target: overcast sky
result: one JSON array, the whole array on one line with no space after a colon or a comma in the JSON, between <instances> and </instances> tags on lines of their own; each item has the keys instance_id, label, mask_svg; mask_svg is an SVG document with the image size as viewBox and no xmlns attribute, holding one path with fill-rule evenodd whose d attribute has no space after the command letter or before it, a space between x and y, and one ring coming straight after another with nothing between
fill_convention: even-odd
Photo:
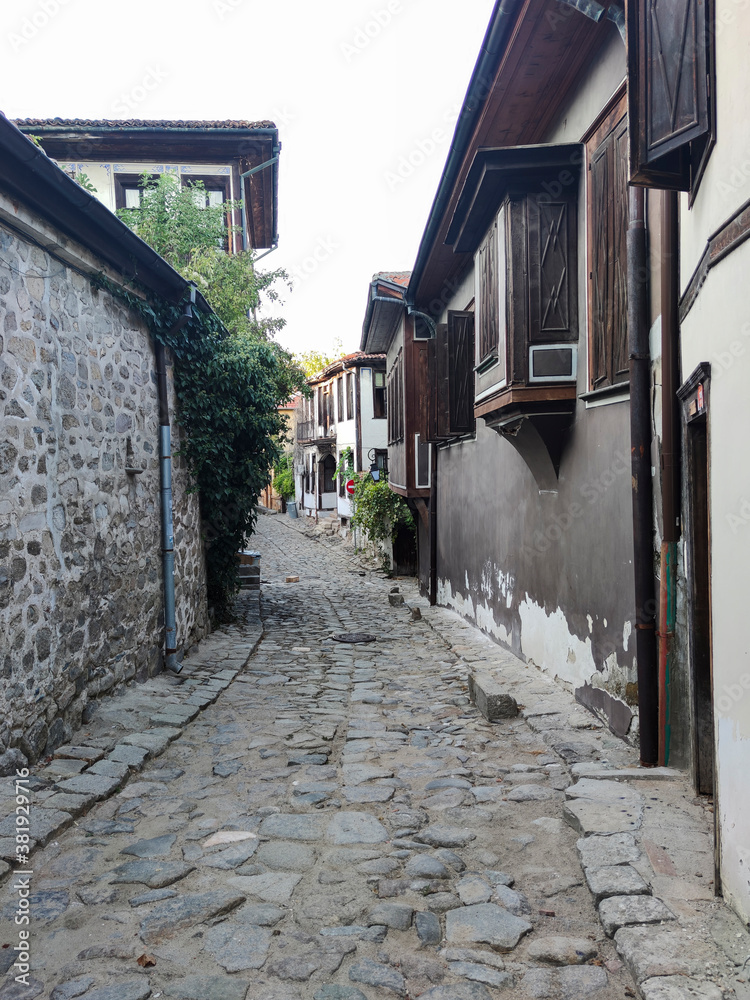
<instances>
[{"instance_id":1,"label":"overcast sky","mask_svg":"<svg viewBox=\"0 0 750 1000\"><path fill-rule=\"evenodd\" d=\"M319 0L130 0L124 5L91 0L8 0L3 4L0 49L0 109L9 117L273 120L279 128L282 145L279 196L280 247L259 266L289 270L296 285L276 311L288 320L280 341L293 350L326 349L339 337L347 350L358 350L369 282L374 271L411 269L449 148L454 126L493 6L492 0Z\"/></svg>"}]
</instances>

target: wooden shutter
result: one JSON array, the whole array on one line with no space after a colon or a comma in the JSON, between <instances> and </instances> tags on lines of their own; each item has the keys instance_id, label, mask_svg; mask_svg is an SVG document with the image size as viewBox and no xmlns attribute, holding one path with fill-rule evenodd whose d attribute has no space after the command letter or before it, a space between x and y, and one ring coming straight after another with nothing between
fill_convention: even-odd
<instances>
[{"instance_id":1,"label":"wooden shutter","mask_svg":"<svg viewBox=\"0 0 750 1000\"><path fill-rule=\"evenodd\" d=\"M591 342L590 371L591 387L595 388L625 380L628 376L627 295L627 230L628 208L627 175L627 119L623 119L610 131L592 156L590 167L591 252L590 261Z\"/></svg>"},{"instance_id":2,"label":"wooden shutter","mask_svg":"<svg viewBox=\"0 0 750 1000\"><path fill-rule=\"evenodd\" d=\"M474 399L474 313L453 311L448 313L447 336L448 357L449 361L448 376L449 428L451 434L460 434L471 433L474 429L473 403Z\"/></svg>"},{"instance_id":3,"label":"wooden shutter","mask_svg":"<svg viewBox=\"0 0 750 1000\"><path fill-rule=\"evenodd\" d=\"M613 218L612 242L613 248L612 300L612 382L629 379L629 362L627 312L627 244L628 210L628 127L626 118L615 130L612 138L613 184L614 189L612 202Z\"/></svg>"},{"instance_id":4,"label":"wooden shutter","mask_svg":"<svg viewBox=\"0 0 750 1000\"><path fill-rule=\"evenodd\" d=\"M497 353L499 341L499 312L498 235L497 219L490 228L478 251L477 264L479 272L479 304L478 327L479 344L478 361L482 361L489 356Z\"/></svg>"},{"instance_id":5,"label":"wooden shutter","mask_svg":"<svg viewBox=\"0 0 750 1000\"><path fill-rule=\"evenodd\" d=\"M701 154L713 130L713 93L715 89L713 67L713 3L709 0L630 0L627 6L629 116L631 125L630 175L635 184L688 191L694 183Z\"/></svg>"},{"instance_id":6,"label":"wooden shutter","mask_svg":"<svg viewBox=\"0 0 750 1000\"><path fill-rule=\"evenodd\" d=\"M611 272L609 254L611 246L610 229L611 213L609 199L611 188L609 177L610 159L607 154L608 144L606 139L593 156L590 167L591 248L591 323L592 327L590 369L592 389L603 385L608 376L611 335L611 311L607 308L610 294L609 277Z\"/></svg>"}]
</instances>

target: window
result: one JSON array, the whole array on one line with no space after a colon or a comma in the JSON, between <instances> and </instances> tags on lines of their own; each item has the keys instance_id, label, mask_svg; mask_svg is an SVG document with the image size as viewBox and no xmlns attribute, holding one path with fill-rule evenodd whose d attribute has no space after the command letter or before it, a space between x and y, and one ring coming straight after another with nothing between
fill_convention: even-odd
<instances>
[{"instance_id":1,"label":"window","mask_svg":"<svg viewBox=\"0 0 750 1000\"><path fill-rule=\"evenodd\" d=\"M579 331L578 304L578 200L584 145L566 144L478 149L462 190L445 240L457 254L474 254L475 300L473 415L466 399L466 351L471 339L472 313L454 313L434 345L436 419L430 419L430 432L440 438L470 431L473 416L482 416L491 427L516 426L527 417L569 416L576 403L576 360Z\"/></svg>"},{"instance_id":2,"label":"window","mask_svg":"<svg viewBox=\"0 0 750 1000\"><path fill-rule=\"evenodd\" d=\"M431 435L435 440L470 433L474 431L474 313L449 311L447 324L438 325L434 342L434 349L430 350L432 397Z\"/></svg>"},{"instance_id":3,"label":"window","mask_svg":"<svg viewBox=\"0 0 750 1000\"><path fill-rule=\"evenodd\" d=\"M715 140L714 0L639 0L627 3L628 69L628 109L631 128L630 178L633 183L667 189L688 190L694 195Z\"/></svg>"},{"instance_id":4,"label":"window","mask_svg":"<svg viewBox=\"0 0 750 1000\"><path fill-rule=\"evenodd\" d=\"M346 419L344 411L344 376L340 376L336 381L337 393L337 419L340 423Z\"/></svg>"},{"instance_id":5,"label":"window","mask_svg":"<svg viewBox=\"0 0 750 1000\"><path fill-rule=\"evenodd\" d=\"M346 377L346 384L347 406L346 404L347 419L351 420L355 418L354 403L354 374L351 372L347 372Z\"/></svg>"},{"instance_id":6,"label":"window","mask_svg":"<svg viewBox=\"0 0 750 1000\"><path fill-rule=\"evenodd\" d=\"M374 418L385 418L387 409L386 398L386 381L384 372L373 372L373 412Z\"/></svg>"},{"instance_id":7,"label":"window","mask_svg":"<svg viewBox=\"0 0 750 1000\"><path fill-rule=\"evenodd\" d=\"M403 356L400 350L398 355L388 375L387 386L387 394L391 401L391 405L387 409L388 444L392 444L402 441L404 434L404 420L403 373Z\"/></svg>"},{"instance_id":8,"label":"window","mask_svg":"<svg viewBox=\"0 0 750 1000\"><path fill-rule=\"evenodd\" d=\"M114 180L116 209L139 209L141 203L142 175L134 174L114 173ZM150 179L154 181L158 180L159 174L150 175Z\"/></svg>"},{"instance_id":9,"label":"window","mask_svg":"<svg viewBox=\"0 0 750 1000\"><path fill-rule=\"evenodd\" d=\"M622 118L599 142L601 135L595 133L589 148L595 146L590 158L589 187L590 256L589 263L590 305L590 389L602 388L627 380L629 376L629 359L627 329L627 259L628 177L628 139L627 118Z\"/></svg>"},{"instance_id":10,"label":"window","mask_svg":"<svg viewBox=\"0 0 750 1000\"><path fill-rule=\"evenodd\" d=\"M482 369L495 360L503 365L505 352L500 352L500 346L505 344L506 311L505 306L506 277L505 240L505 206L501 206L497 217L491 226L476 255L475 268L480 338L477 347L477 364Z\"/></svg>"}]
</instances>

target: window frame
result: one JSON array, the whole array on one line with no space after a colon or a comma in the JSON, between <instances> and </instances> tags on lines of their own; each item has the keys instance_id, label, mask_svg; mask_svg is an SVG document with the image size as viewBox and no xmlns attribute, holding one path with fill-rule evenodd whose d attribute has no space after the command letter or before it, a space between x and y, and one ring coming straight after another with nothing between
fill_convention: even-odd
<instances>
[{"instance_id":1,"label":"window frame","mask_svg":"<svg viewBox=\"0 0 750 1000\"><path fill-rule=\"evenodd\" d=\"M373 419L387 419L387 392L386 375L385 371L373 370L372 375L373 415ZM383 386L377 386L377 381L379 375L383 381Z\"/></svg>"},{"instance_id":2,"label":"window frame","mask_svg":"<svg viewBox=\"0 0 750 1000\"><path fill-rule=\"evenodd\" d=\"M620 311L620 354L616 357L616 300L619 293L614 278L619 256L626 255L628 206L628 170L627 153L628 133L627 98L623 87L585 136L587 166L586 177L587 274L588 350L587 384L588 392L613 387L627 382L629 378L629 364L627 334L627 302L626 269L623 278L621 288L623 295ZM601 343L601 334L597 329L597 310L595 301L597 268L596 206L594 202L594 165L607 157L607 166L610 172L609 184L618 177L616 144L617 140L625 142L624 158L619 161L623 172L620 176L622 201L621 206L620 255L614 245L607 252L608 283L604 308L609 323L609 309L612 313L611 328L605 332L605 343ZM612 199L612 218L608 221L610 238L617 228L616 190ZM598 359L604 354L604 373L599 375ZM611 277L611 297L609 281Z\"/></svg>"},{"instance_id":3,"label":"window frame","mask_svg":"<svg viewBox=\"0 0 750 1000\"><path fill-rule=\"evenodd\" d=\"M716 0L683 0L686 19L684 27L675 26L683 44L693 37L695 44L691 50L688 74L693 80L694 101L693 109L694 120L654 143L652 139L653 103L659 90L667 86L659 78L669 61L669 37L665 43L661 34L662 24L654 44L652 16L658 20L657 0L653 4L631 0L626 6L628 49L628 111L631 130L630 155L630 182L636 185L689 192L689 205L693 202L716 140L716 106L717 86L715 49L716 19ZM654 59L649 60L649 51L659 47L659 73L654 72ZM685 48L681 54L680 83L685 67ZM690 32L689 13L694 13L694 31ZM677 109L676 105L666 111L674 119Z\"/></svg>"}]
</instances>

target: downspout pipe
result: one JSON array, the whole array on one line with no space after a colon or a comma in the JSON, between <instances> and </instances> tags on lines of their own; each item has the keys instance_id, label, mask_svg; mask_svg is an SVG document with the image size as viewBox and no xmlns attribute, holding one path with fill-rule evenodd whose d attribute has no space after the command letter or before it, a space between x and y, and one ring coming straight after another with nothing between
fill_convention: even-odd
<instances>
[{"instance_id":1,"label":"downspout pipe","mask_svg":"<svg viewBox=\"0 0 750 1000\"><path fill-rule=\"evenodd\" d=\"M661 311L662 389L661 468L662 478L662 514L663 524L660 571L659 651L660 763L669 763L671 730L670 707L670 688L676 619L676 572L677 544L680 534L679 511L679 443L676 432L677 422L676 415L678 378L679 296L678 192L664 191L662 197Z\"/></svg>"},{"instance_id":2,"label":"downspout pipe","mask_svg":"<svg viewBox=\"0 0 750 1000\"><path fill-rule=\"evenodd\" d=\"M429 605L434 607L437 603L437 510L438 488L438 449L434 441L431 445L431 470L430 493L429 528L430 562Z\"/></svg>"},{"instance_id":3,"label":"downspout pipe","mask_svg":"<svg viewBox=\"0 0 750 1000\"><path fill-rule=\"evenodd\" d=\"M637 668L641 766L656 767L659 759L659 714L658 669L655 624L656 603L655 599L653 551L653 490L651 468L652 424L650 398L651 388L651 363L649 343L649 274L645 217L645 197L643 188L631 187L629 191L629 216L627 236L627 277L630 402L631 464L635 605L635 637Z\"/></svg>"},{"instance_id":4,"label":"downspout pipe","mask_svg":"<svg viewBox=\"0 0 750 1000\"><path fill-rule=\"evenodd\" d=\"M159 415L159 449L161 526L165 635L165 667L175 673L179 673L183 666L177 659L175 581L174 564L173 498L171 451L171 433L166 365L166 349L161 341L157 339L155 349ZM195 286L191 286L190 302L186 305L185 310L170 330L169 334L176 333L184 327L192 316L192 307L196 302Z\"/></svg>"}]
</instances>

